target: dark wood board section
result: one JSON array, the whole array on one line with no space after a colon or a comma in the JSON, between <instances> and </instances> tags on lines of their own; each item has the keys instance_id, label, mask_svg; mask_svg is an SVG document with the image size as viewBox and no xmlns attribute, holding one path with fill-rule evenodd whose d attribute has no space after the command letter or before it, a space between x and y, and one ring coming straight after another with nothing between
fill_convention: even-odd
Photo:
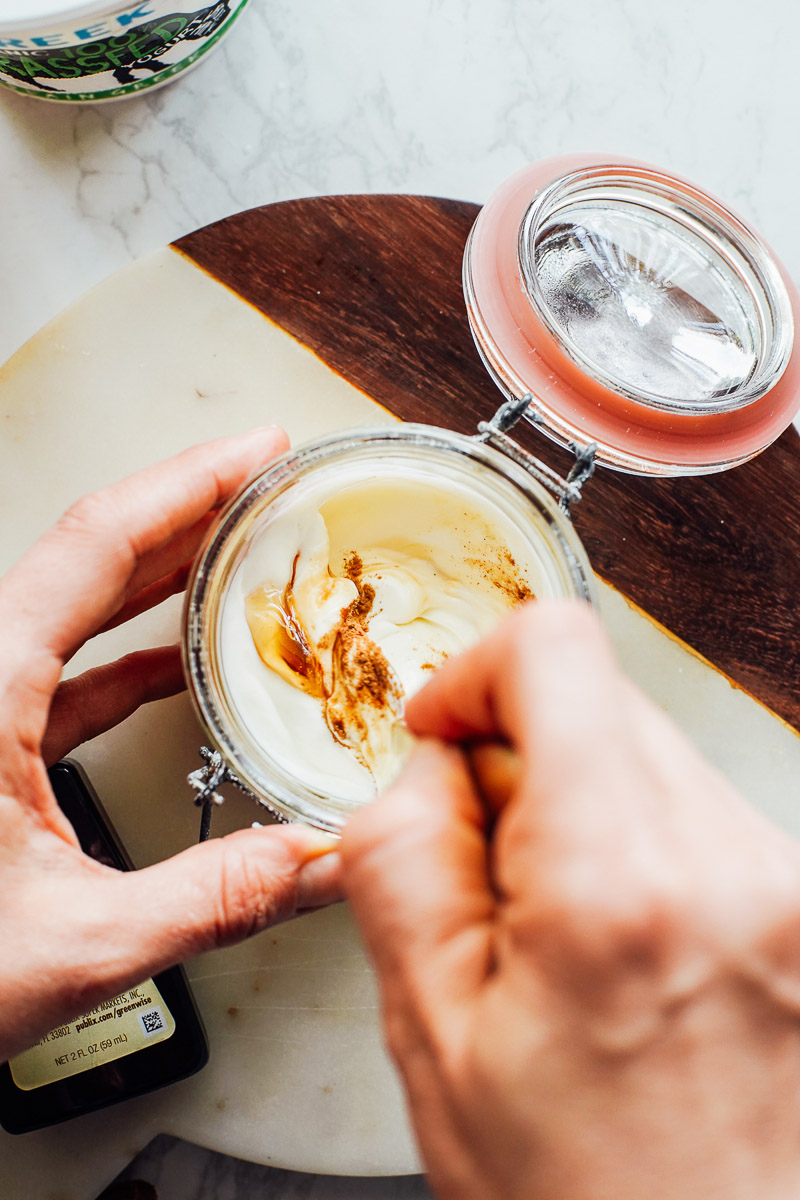
<instances>
[{"instance_id":1,"label":"dark wood board section","mask_svg":"<svg viewBox=\"0 0 800 1200\"><path fill-rule=\"evenodd\" d=\"M250 210L207 227L176 242L177 248L317 353L330 366L402 419L444 425L469 434L501 400L472 343L461 288L461 258L466 236L479 208L471 203L414 196L344 196L294 201ZM587 487L573 518L598 573L770 708L800 730L800 435L792 428L773 446L747 465L718 475L665 481L638 478L600 469ZM567 456L527 428L518 434L522 442L562 470Z\"/></svg>"}]
</instances>

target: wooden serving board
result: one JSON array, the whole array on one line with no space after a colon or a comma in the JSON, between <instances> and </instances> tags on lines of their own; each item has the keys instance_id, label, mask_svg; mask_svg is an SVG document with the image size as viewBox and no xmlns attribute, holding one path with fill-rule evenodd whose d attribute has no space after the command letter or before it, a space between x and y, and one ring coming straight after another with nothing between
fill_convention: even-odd
<instances>
[{"instance_id":1,"label":"wooden serving board","mask_svg":"<svg viewBox=\"0 0 800 1200\"><path fill-rule=\"evenodd\" d=\"M474 347L465 316L460 264L466 237L479 209L475 204L415 196L353 196L287 203L251 210L180 239L176 247L312 349L330 365L402 419L442 424L469 434L495 408L499 398ZM800 728L800 437L793 427L773 447L744 467L715 476L659 481L600 470L573 515L596 572L795 727ZM560 457L542 438L517 426L515 436L554 462Z\"/></svg>"},{"instance_id":2,"label":"wooden serving board","mask_svg":"<svg viewBox=\"0 0 800 1200\"><path fill-rule=\"evenodd\" d=\"M413 418L471 432L500 400L471 343L460 287L460 258L475 206L430 198L382 196L305 200L253 210L197 232L107 280L53 321L0 371L0 504L6 516L0 566L6 567L75 497L192 443L270 421L284 424L295 442L349 426ZM308 1171L377 1175L418 1169L398 1082L381 1046L374 981L346 908L340 906L191 963L188 972L210 1036L211 1063L199 1076L174 1088L40 1134L14 1139L0 1133L0 1195L89 1200L155 1132L171 1133L244 1158ZM574 517L599 575L601 610L626 668L755 803L800 835L800 707L796 682L800 641L795 597L800 579L800 440L793 429L758 460L725 476L659 483L598 471ZM197 814L185 783L203 739L185 695L149 707L78 752L138 867L178 851L197 836ZM88 645L73 666L76 671L139 646L177 638L180 605L175 600ZM247 823L258 813L237 796L214 817L216 832ZM559 451L528 433L528 445L559 466Z\"/></svg>"}]
</instances>

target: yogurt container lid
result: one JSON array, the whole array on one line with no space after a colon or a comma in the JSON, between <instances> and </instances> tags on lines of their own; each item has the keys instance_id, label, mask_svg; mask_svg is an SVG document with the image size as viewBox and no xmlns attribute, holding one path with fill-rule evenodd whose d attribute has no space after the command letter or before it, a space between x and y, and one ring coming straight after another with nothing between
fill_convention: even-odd
<instances>
[{"instance_id":1,"label":"yogurt container lid","mask_svg":"<svg viewBox=\"0 0 800 1200\"><path fill-rule=\"evenodd\" d=\"M732 211L691 183L642 162L594 157L552 159L525 168L502 185L479 214L468 241L464 262L464 287L472 333L491 375L510 400L531 394L530 418L561 445L597 443L597 462L631 472L667 475L708 473L741 463L761 451L787 427L800 404L800 352L794 339L800 301L791 279L764 242Z\"/></svg>"},{"instance_id":2,"label":"yogurt container lid","mask_svg":"<svg viewBox=\"0 0 800 1200\"><path fill-rule=\"evenodd\" d=\"M134 24L136 20L159 15L158 10L162 6L149 1L121 0L3 0L0 4L0 35L32 33L57 28L63 24L124 14L132 18L130 24ZM176 7L181 11L187 7L179 1Z\"/></svg>"}]
</instances>

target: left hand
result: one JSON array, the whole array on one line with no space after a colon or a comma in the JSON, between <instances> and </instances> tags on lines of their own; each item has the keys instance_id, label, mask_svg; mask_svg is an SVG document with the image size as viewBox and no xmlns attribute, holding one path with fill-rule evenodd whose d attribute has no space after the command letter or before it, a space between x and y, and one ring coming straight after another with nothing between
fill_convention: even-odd
<instances>
[{"instance_id":1,"label":"left hand","mask_svg":"<svg viewBox=\"0 0 800 1200\"><path fill-rule=\"evenodd\" d=\"M52 1028L167 967L203 951L243 939L276 921L338 898L338 855L327 855L336 842L300 825L249 829L193 847L163 863L130 874L113 871L83 854L50 789L46 767L83 741L116 725L146 702L174 694L184 687L178 646L142 650L62 683L63 664L93 635L150 608L184 587L188 566L218 508L257 469L287 447L284 433L271 428L199 446L76 503L0 583L0 947L0 1061L27 1047Z\"/></svg>"}]
</instances>

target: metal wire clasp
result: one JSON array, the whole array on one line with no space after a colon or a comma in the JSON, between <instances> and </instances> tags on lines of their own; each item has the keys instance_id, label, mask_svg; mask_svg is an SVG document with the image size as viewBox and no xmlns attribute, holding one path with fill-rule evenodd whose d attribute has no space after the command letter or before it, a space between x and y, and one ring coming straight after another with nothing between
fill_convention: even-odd
<instances>
[{"instance_id":1,"label":"metal wire clasp","mask_svg":"<svg viewBox=\"0 0 800 1200\"><path fill-rule=\"evenodd\" d=\"M545 463L522 448L508 433L523 416L534 426L545 427L544 420L534 407L534 398L530 392L522 397L506 401L497 410L490 422L479 422L477 440L493 445L526 470L553 494L558 500L560 509L568 515L572 504L580 500L582 487L594 472L597 446L594 442L582 446L576 442L570 442L569 447L576 460L568 475L565 479Z\"/></svg>"},{"instance_id":2,"label":"metal wire clasp","mask_svg":"<svg viewBox=\"0 0 800 1200\"><path fill-rule=\"evenodd\" d=\"M250 798L265 807L276 820L286 824L286 818L265 804L246 786L230 768L219 751L212 751L209 747L200 746L199 753L205 764L187 775L187 782L195 792L194 805L202 808L199 841L209 840L211 816L214 807L222 805L226 799L218 790L224 783L230 783Z\"/></svg>"}]
</instances>

